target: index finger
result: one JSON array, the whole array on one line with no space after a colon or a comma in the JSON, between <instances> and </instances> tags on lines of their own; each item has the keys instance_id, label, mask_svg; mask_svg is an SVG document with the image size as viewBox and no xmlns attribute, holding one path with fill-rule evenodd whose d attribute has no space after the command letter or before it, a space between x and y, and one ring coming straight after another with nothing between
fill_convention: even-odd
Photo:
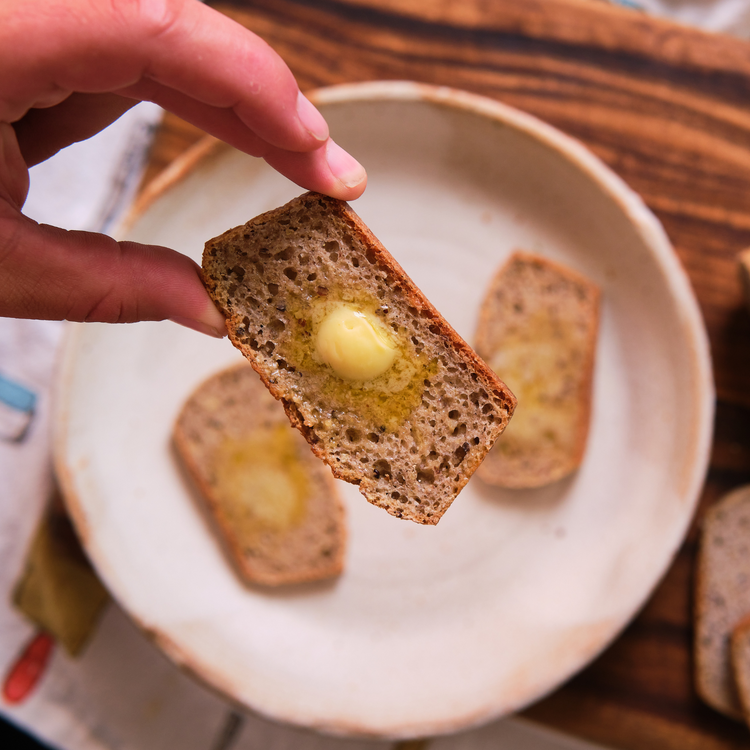
<instances>
[{"instance_id":1,"label":"index finger","mask_svg":"<svg viewBox=\"0 0 750 750\"><path fill-rule=\"evenodd\" d=\"M325 120L300 93L295 79L283 60L260 38L231 19L195 0L155 0L98 2L53 0L38 6L6 0L0 5L0 68L6 72L0 81L0 121L15 122L31 107L56 104L72 92L97 93L116 91L139 98L139 86L146 88L154 82L211 107L231 110L244 126L271 145L289 151L308 151L319 147L329 137Z\"/></svg>"}]
</instances>

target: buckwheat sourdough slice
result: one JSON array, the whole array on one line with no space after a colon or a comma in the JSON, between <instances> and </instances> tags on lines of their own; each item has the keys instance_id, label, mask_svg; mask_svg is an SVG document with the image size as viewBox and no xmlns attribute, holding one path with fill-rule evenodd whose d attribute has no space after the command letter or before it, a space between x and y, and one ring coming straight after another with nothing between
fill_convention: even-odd
<instances>
[{"instance_id":1,"label":"buckwheat sourdough slice","mask_svg":"<svg viewBox=\"0 0 750 750\"><path fill-rule=\"evenodd\" d=\"M702 524L697 564L695 602L695 667L696 689L703 700L718 711L737 719L742 719L742 709L731 666L730 653L730 637L737 623L750 613L750 486L744 486L730 493L707 511Z\"/></svg>"},{"instance_id":2,"label":"buckwheat sourdough slice","mask_svg":"<svg viewBox=\"0 0 750 750\"><path fill-rule=\"evenodd\" d=\"M731 639L731 644L730 648L732 671L742 712L746 723L750 726L750 613L733 628Z\"/></svg>"},{"instance_id":3,"label":"buckwheat sourdough slice","mask_svg":"<svg viewBox=\"0 0 750 750\"><path fill-rule=\"evenodd\" d=\"M478 471L478 477L491 484L512 488L538 487L560 479L577 469L582 461L589 427L592 383L599 315L599 291L597 286L582 276L557 263L527 252L515 252L499 270L490 284L482 304L476 334L476 350L495 371L501 373L520 403L509 428L499 439Z\"/></svg>"},{"instance_id":4,"label":"buckwheat sourdough slice","mask_svg":"<svg viewBox=\"0 0 750 750\"><path fill-rule=\"evenodd\" d=\"M194 483L232 563L244 582L271 585L289 584L332 577L342 572L346 537L343 509L330 471L313 456L300 434L291 428L281 407L270 395L250 366L243 363L211 377L197 388L185 403L175 425L173 435L177 452Z\"/></svg>"},{"instance_id":5,"label":"buckwheat sourdough slice","mask_svg":"<svg viewBox=\"0 0 750 750\"><path fill-rule=\"evenodd\" d=\"M203 259L203 279L213 300L226 316L230 339L248 358L274 396L281 400L292 424L300 430L318 456L330 465L335 476L357 485L367 500L396 516L424 524L436 524L469 479L507 423L515 405L515 397L446 322L346 202L308 192L280 208L264 214L206 243ZM340 378L315 350L320 323L343 305L371 319L398 352L389 370L367 382Z\"/></svg>"}]
</instances>

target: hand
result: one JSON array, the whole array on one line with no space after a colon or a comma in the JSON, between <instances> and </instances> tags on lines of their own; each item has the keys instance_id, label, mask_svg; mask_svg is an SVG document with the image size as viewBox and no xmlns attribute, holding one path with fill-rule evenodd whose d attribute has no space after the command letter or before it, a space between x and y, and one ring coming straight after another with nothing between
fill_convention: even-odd
<instances>
[{"instance_id":1,"label":"hand","mask_svg":"<svg viewBox=\"0 0 750 750\"><path fill-rule=\"evenodd\" d=\"M270 165L302 187L347 200L359 197L366 185L365 169L330 139L324 118L300 92L290 70L265 42L235 22L195 0L28 0L0 0L0 316L109 322L172 319L207 333L225 335L224 320L207 295L194 262L170 248L119 242L100 234L64 230L36 223L20 213L29 188L28 168L72 143L92 136L141 100L154 102L249 154L264 158Z\"/></svg>"}]
</instances>

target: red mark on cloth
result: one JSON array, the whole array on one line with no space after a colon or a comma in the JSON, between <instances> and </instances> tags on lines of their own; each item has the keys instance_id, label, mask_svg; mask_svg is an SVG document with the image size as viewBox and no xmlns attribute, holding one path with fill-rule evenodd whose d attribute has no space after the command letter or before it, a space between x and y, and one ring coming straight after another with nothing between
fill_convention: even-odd
<instances>
[{"instance_id":1,"label":"red mark on cloth","mask_svg":"<svg viewBox=\"0 0 750 750\"><path fill-rule=\"evenodd\" d=\"M8 703L18 703L24 700L33 690L42 676L55 645L55 639L50 635L42 631L33 638L25 648L6 676L2 689L3 699Z\"/></svg>"}]
</instances>

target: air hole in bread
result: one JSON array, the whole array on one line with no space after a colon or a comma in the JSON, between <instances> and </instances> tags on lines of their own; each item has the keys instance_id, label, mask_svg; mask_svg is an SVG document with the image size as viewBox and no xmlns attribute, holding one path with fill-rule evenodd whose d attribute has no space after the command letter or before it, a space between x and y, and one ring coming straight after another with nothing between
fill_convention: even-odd
<instances>
[{"instance_id":1,"label":"air hole in bread","mask_svg":"<svg viewBox=\"0 0 750 750\"><path fill-rule=\"evenodd\" d=\"M272 296L274 296L278 293L279 289L279 288L278 284L272 283L267 284L267 288L269 292Z\"/></svg>"},{"instance_id":2,"label":"air hole in bread","mask_svg":"<svg viewBox=\"0 0 750 750\"><path fill-rule=\"evenodd\" d=\"M448 414L449 419L457 420L460 416L460 412L457 410L451 410Z\"/></svg>"},{"instance_id":3,"label":"air hole in bread","mask_svg":"<svg viewBox=\"0 0 750 750\"><path fill-rule=\"evenodd\" d=\"M362 436L360 431L353 428L348 428L345 432L347 438L350 442L354 443L360 441Z\"/></svg>"},{"instance_id":4,"label":"air hole in bread","mask_svg":"<svg viewBox=\"0 0 750 750\"><path fill-rule=\"evenodd\" d=\"M377 433L372 432L367 435L368 440L369 440L374 443L378 443L379 441L379 437Z\"/></svg>"},{"instance_id":5,"label":"air hole in bread","mask_svg":"<svg viewBox=\"0 0 750 750\"><path fill-rule=\"evenodd\" d=\"M297 271L291 268L286 268L283 272L286 277L293 281L297 278Z\"/></svg>"},{"instance_id":6,"label":"air hole in bread","mask_svg":"<svg viewBox=\"0 0 750 750\"><path fill-rule=\"evenodd\" d=\"M376 478L385 477L391 478L391 467L388 461L384 459L380 459L373 464L373 470Z\"/></svg>"},{"instance_id":7,"label":"air hole in bread","mask_svg":"<svg viewBox=\"0 0 750 750\"><path fill-rule=\"evenodd\" d=\"M432 484L434 483L434 473L432 469L421 469L417 471L417 482L421 483Z\"/></svg>"}]
</instances>

